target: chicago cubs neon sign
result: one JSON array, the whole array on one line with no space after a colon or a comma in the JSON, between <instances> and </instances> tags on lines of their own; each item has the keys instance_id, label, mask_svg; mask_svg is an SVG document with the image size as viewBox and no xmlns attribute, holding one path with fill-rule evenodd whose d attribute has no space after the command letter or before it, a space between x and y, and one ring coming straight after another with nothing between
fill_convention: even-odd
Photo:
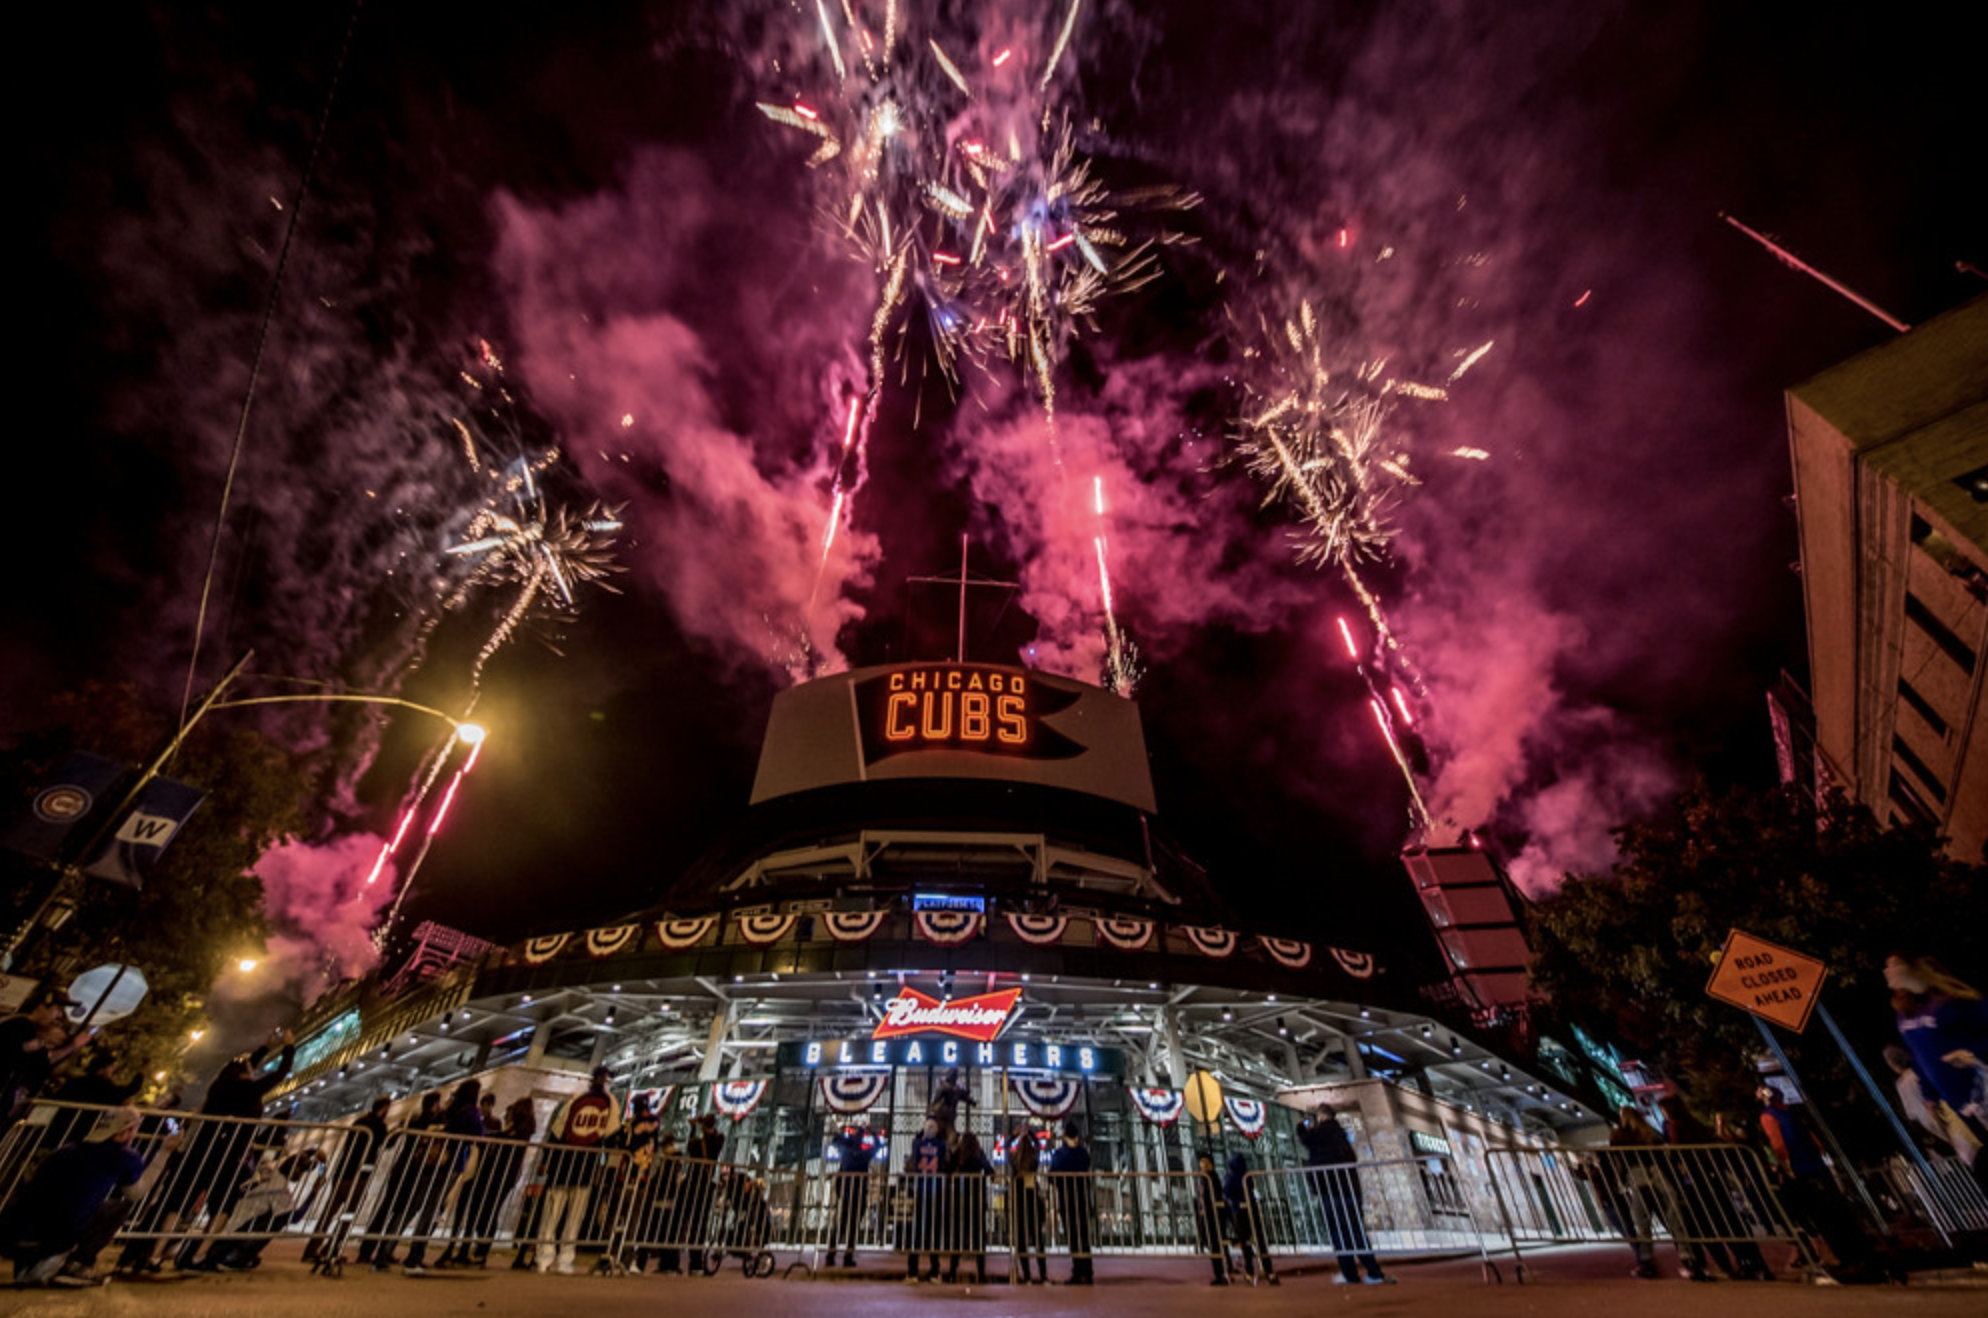
<instances>
[{"instance_id":1,"label":"chicago cubs neon sign","mask_svg":"<svg viewBox=\"0 0 1988 1318\"><path fill-rule=\"evenodd\" d=\"M1045 686L1028 673L989 665L916 664L898 667L856 682L854 692L865 761L873 764L896 755L920 750L952 750L1036 760L1065 759L1084 754L1085 746L1042 723L1042 717L1060 712L1076 702L1077 694Z\"/></svg>"}]
</instances>

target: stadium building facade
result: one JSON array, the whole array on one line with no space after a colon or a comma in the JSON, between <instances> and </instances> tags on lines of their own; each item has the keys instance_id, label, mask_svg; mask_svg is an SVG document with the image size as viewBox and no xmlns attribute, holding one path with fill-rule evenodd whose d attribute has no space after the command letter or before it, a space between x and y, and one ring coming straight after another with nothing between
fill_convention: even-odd
<instances>
[{"instance_id":1,"label":"stadium building facade","mask_svg":"<svg viewBox=\"0 0 1988 1318\"><path fill-rule=\"evenodd\" d=\"M1581 1100L1579 1059L1498 1054L1469 1029L1431 1015L1425 998L1367 949L1317 944L1286 930L1244 927L1213 883L1159 833L1139 711L1130 701L1071 679L991 664L913 663L856 670L806 683L775 698L747 815L650 909L608 926L551 933L505 948L431 930L397 977L353 986L314 1005L299 1026L300 1056L286 1093L302 1117L355 1113L381 1091L401 1098L474 1074L506 1104L526 1093L552 1104L608 1065L620 1091L649 1094L674 1131L703 1111L724 1117L728 1160L823 1171L834 1132L865 1124L897 1167L948 1070L969 1095L960 1117L999 1158L1018 1122L1078 1118L1101 1169L1154 1170L1190 1166L1193 1148L1246 1149L1260 1167L1301 1162L1292 1131L1301 1109L1331 1101L1373 1158L1451 1152L1466 1175L1488 1149L1556 1137L1597 1120Z\"/></svg>"}]
</instances>

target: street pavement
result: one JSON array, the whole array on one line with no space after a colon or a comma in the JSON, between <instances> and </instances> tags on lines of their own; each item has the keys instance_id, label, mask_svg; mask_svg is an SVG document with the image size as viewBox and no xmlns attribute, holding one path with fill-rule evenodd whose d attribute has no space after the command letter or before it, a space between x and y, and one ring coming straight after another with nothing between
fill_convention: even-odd
<instances>
[{"instance_id":1,"label":"street pavement","mask_svg":"<svg viewBox=\"0 0 1988 1318\"><path fill-rule=\"evenodd\" d=\"M1212 1288L1206 1266L1175 1260L1101 1258L1096 1287L905 1284L886 1255L857 1272L747 1280L730 1260L715 1278L543 1276L503 1268L412 1277L349 1267L342 1278L315 1277L279 1245L264 1266L251 1274L205 1275L164 1282L117 1282L92 1290L0 1290L0 1313L11 1318L291 1318L508 1318L512 1315L571 1315L582 1318L813 1318L927 1318L939 1311L966 1318L1057 1318L1086 1315L1132 1318L1216 1318L1222 1308L1253 1318L1316 1318L1320 1315L1466 1315L1470 1318L1669 1318L1680 1313L1736 1318L1981 1318L1988 1313L1988 1270L1963 1268L1915 1274L1908 1285L1820 1288L1794 1281L1689 1283L1673 1275L1655 1281L1630 1278L1627 1247L1591 1247L1529 1252L1526 1284L1515 1283L1507 1260L1502 1283L1487 1283L1477 1258L1392 1266L1394 1286L1335 1285L1336 1269L1314 1263L1284 1269L1281 1286ZM1060 1260L1052 1264L1052 1277L1068 1270Z\"/></svg>"}]
</instances>

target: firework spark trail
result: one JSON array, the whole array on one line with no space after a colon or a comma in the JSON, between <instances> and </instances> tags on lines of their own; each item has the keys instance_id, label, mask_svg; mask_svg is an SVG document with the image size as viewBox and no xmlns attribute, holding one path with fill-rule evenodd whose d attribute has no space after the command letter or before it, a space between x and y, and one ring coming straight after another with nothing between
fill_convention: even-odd
<instances>
[{"instance_id":1,"label":"firework spark trail","mask_svg":"<svg viewBox=\"0 0 1988 1318\"><path fill-rule=\"evenodd\" d=\"M1401 746L1387 704L1382 698L1376 678L1365 659L1345 618L1340 616L1335 622L1349 659L1368 690L1370 709L1390 753L1401 772L1410 792L1411 816L1426 835L1432 828L1432 818L1410 763ZM1403 728L1413 728L1414 720L1399 688L1391 686L1389 695L1397 708Z\"/></svg>"},{"instance_id":2,"label":"firework spark trail","mask_svg":"<svg viewBox=\"0 0 1988 1318\"><path fill-rule=\"evenodd\" d=\"M458 608L477 587L514 582L518 589L477 654L470 675L470 691L480 690L481 676L490 659L510 639L545 594L555 599L558 611L569 614L574 606L573 586L588 582L614 591L604 578L618 569L606 547L606 537L622 528L616 512L596 504L576 519L559 507L547 514L543 502L534 495L527 521L516 521L497 513L492 515L497 534L449 548L448 554L480 557L483 561L446 603Z\"/></svg>"},{"instance_id":3,"label":"firework spark trail","mask_svg":"<svg viewBox=\"0 0 1988 1318\"><path fill-rule=\"evenodd\" d=\"M1377 696L1370 699L1370 706L1383 737L1403 777L1410 794L1411 814L1426 835L1432 828L1432 819L1413 772L1396 738L1386 709Z\"/></svg>"},{"instance_id":4,"label":"firework spark trail","mask_svg":"<svg viewBox=\"0 0 1988 1318\"><path fill-rule=\"evenodd\" d=\"M1296 314L1274 323L1259 316L1259 346L1245 351L1263 365L1248 388L1248 407L1240 426L1240 455L1248 470L1264 486L1263 507L1282 502L1295 506L1304 526L1297 555L1300 562L1336 568L1370 620L1380 646L1417 691L1427 690L1415 663L1396 635L1379 597L1367 584L1360 565L1386 558L1395 532L1388 513L1406 491L1420 485L1405 448L1387 426L1397 399L1425 403L1447 401L1451 387L1493 350L1495 340L1456 354L1458 361L1439 387L1392 373L1385 358L1335 365L1321 322L1309 299L1300 299ZM1457 447L1446 456L1481 461L1490 456L1482 449ZM1342 229L1339 245L1346 248L1351 237Z\"/></svg>"},{"instance_id":5,"label":"firework spark trail","mask_svg":"<svg viewBox=\"0 0 1988 1318\"><path fill-rule=\"evenodd\" d=\"M821 539L821 553L814 584L805 611L810 621L830 560L831 552L842 520L846 503L853 503L854 487L844 488L853 454L856 460L857 471L861 470L863 451L857 444L859 425L865 414L865 399L861 394L851 397L832 492L831 506ZM810 627L804 630L804 636L812 633Z\"/></svg>"},{"instance_id":6,"label":"firework spark trail","mask_svg":"<svg viewBox=\"0 0 1988 1318\"><path fill-rule=\"evenodd\" d=\"M391 839L383 846L363 886L369 889L376 884L392 856L396 854L433 787L443 772L451 750L459 741L458 734L453 729L433 751L418 776L415 790L404 806L400 820ZM373 929L374 947L383 948L398 909L421 861L426 855L429 843L424 839L419 855L404 874L396 876L397 889L391 913ZM452 800L455 785L482 747L478 742L450 786L449 795ZM432 837L432 825L427 836ZM464 718L471 711L466 708Z\"/></svg>"},{"instance_id":7,"label":"firework spark trail","mask_svg":"<svg viewBox=\"0 0 1988 1318\"><path fill-rule=\"evenodd\" d=\"M1093 506L1098 522L1098 530L1093 541L1099 573L1100 595L1107 636L1107 674L1111 688L1120 696L1131 697L1137 680L1136 650L1124 636L1116 617L1108 564L1107 541L1104 529L1106 513L1102 476L1093 476Z\"/></svg>"},{"instance_id":8,"label":"firework spark trail","mask_svg":"<svg viewBox=\"0 0 1988 1318\"><path fill-rule=\"evenodd\" d=\"M374 932L375 945L383 950L391 935L402 907L413 887L415 879L450 809L464 779L477 763L483 743L479 742L473 746L451 779L424 833L421 844L398 883L398 891L386 915ZM432 784L435 775L431 773L427 782ZM404 819L400 832L405 833L406 823ZM438 757L437 770L442 761Z\"/></svg>"},{"instance_id":9,"label":"firework spark trail","mask_svg":"<svg viewBox=\"0 0 1988 1318\"><path fill-rule=\"evenodd\" d=\"M1081 4L1081 0L1072 0L1052 51L1045 65L1038 90L1046 90L1067 47L1073 33Z\"/></svg>"}]
</instances>

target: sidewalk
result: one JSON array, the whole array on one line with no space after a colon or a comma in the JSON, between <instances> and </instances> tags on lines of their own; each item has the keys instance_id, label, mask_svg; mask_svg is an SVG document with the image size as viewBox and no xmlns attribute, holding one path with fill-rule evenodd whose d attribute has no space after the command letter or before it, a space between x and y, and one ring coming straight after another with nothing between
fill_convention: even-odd
<instances>
[{"instance_id":1,"label":"sidewalk","mask_svg":"<svg viewBox=\"0 0 1988 1318\"><path fill-rule=\"evenodd\" d=\"M777 1309L780 1318L845 1318L854 1308L877 1318L926 1318L935 1308L994 1315L1124 1314L1144 1318L1216 1318L1211 1309L1229 1308L1256 1318L1315 1318L1319 1312L1449 1315L1465 1311L1473 1318L1587 1318L1665 1318L1678 1314L1730 1315L1742 1309L1747 1318L1947 1318L1976 1318L1988 1310L1988 1273L1955 1271L1917 1276L1908 1287L1814 1287L1793 1282L1692 1284L1673 1277L1649 1282L1628 1277L1628 1249L1604 1245L1528 1253L1531 1281L1485 1284L1476 1258L1391 1267L1396 1286L1336 1286L1330 1261L1309 1260L1283 1269L1282 1286L1211 1288L1206 1266L1180 1260L1101 1258L1096 1287L904 1284L896 1256L872 1255L858 1272L747 1281L731 1260L716 1277L558 1277L496 1269L437 1273L418 1278L348 1267L343 1278L313 1277L289 1247L272 1248L270 1262L252 1274L207 1275L165 1282L119 1282L94 1290L0 1290L0 1314L34 1318L266 1318L271 1313L309 1313L314 1318L505 1318L510 1315L574 1315L589 1318L650 1318L664 1305L672 1318L741 1318ZM1052 1278L1066 1274L1067 1261L1054 1260Z\"/></svg>"}]
</instances>

